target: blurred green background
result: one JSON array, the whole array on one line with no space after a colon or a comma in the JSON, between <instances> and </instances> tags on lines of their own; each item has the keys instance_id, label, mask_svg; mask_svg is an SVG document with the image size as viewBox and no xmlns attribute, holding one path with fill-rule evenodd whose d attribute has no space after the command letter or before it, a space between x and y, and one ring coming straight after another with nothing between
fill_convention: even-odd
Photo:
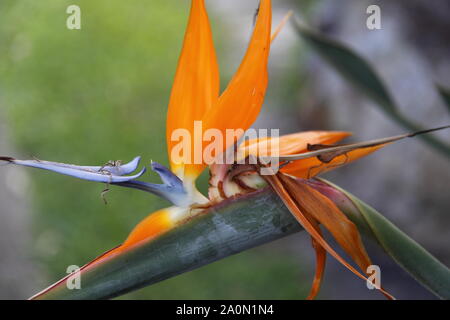
<instances>
[{"instance_id":1,"label":"blurred green background","mask_svg":"<svg viewBox=\"0 0 450 320\"><path fill-rule=\"evenodd\" d=\"M116 0L1 0L0 5L0 154L88 165L100 165L112 160L128 161L140 154L147 165L151 159L167 165L165 141L165 116L171 86L182 41L189 8L189 0L135 0L131 2ZM0 267L0 298L25 298L65 275L67 266L83 264L123 241L134 226L151 212L169 204L148 194L134 190L114 188L107 194L108 204L104 204L100 196L104 186L36 170L7 168L0 168ZM307 18L324 32L356 48L377 67L407 114L427 126L440 125L448 117L430 86L436 80L449 87L450 53L446 18L439 16L447 2L438 0L427 6L420 0L403 1L329 0L316 1L274 0L274 25L290 8ZM256 126L267 128L280 128L282 133L313 129L357 131L359 141L404 132L353 90L299 40L288 25L273 47L270 63L270 83L265 105ZM444 262L450 261L450 254L447 247L450 204L444 191L448 189L449 173L447 161L419 142L411 143L380 151L377 155L330 174L331 179L376 207ZM140 299L303 299L308 292L314 269L314 256L308 236L301 234L250 250L122 297ZM233 1L207 0L219 59L223 88L236 68L245 50L257 1ZM364 284L330 259L320 298L382 298L366 289ZM382 264L387 288L403 297L433 298L383 255L369 245L371 257ZM365 27L366 7L373 2L383 5L383 30L371 32ZM81 6L82 30L68 30L66 9L71 3ZM207 174L200 178L200 189L206 190ZM158 178L150 172L144 179L156 182Z\"/></svg>"}]
</instances>

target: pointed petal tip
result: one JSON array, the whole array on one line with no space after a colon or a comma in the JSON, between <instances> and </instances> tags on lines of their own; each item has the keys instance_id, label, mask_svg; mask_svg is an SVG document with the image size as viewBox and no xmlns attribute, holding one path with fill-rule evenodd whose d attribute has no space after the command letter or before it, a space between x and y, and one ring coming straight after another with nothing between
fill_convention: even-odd
<instances>
[{"instance_id":1,"label":"pointed petal tip","mask_svg":"<svg viewBox=\"0 0 450 320\"><path fill-rule=\"evenodd\" d=\"M157 162L153 161L151 163L151 169L159 175L161 179L164 183L165 184L169 186L175 186L183 188L182 187L183 183L181 179L177 176L169 169L165 166Z\"/></svg>"},{"instance_id":2,"label":"pointed petal tip","mask_svg":"<svg viewBox=\"0 0 450 320\"><path fill-rule=\"evenodd\" d=\"M284 16L280 23L277 26L274 32L272 33L271 38L271 42L273 42L277 37L286 24L292 16L293 14L293 10L289 10Z\"/></svg>"},{"instance_id":3,"label":"pointed petal tip","mask_svg":"<svg viewBox=\"0 0 450 320\"><path fill-rule=\"evenodd\" d=\"M16 159L8 156L0 156L0 161L3 161L12 162Z\"/></svg>"},{"instance_id":4,"label":"pointed petal tip","mask_svg":"<svg viewBox=\"0 0 450 320\"><path fill-rule=\"evenodd\" d=\"M120 171L121 175L129 174L130 173L136 170L141 160L141 156L136 156L135 158L128 163L120 166Z\"/></svg>"}]
</instances>

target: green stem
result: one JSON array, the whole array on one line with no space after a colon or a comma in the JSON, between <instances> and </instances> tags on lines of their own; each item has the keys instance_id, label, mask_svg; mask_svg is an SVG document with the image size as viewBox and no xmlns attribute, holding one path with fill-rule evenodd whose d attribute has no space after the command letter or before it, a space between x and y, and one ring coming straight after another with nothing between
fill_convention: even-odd
<instances>
[{"instance_id":1,"label":"green stem","mask_svg":"<svg viewBox=\"0 0 450 320\"><path fill-rule=\"evenodd\" d=\"M173 229L158 237L115 257L98 264L81 273L81 290L69 290L64 280L38 295L36 299L101 299L112 298L194 269L248 249L286 236L302 230L300 226L278 197L268 187L257 192L226 201L210 208L202 214L182 225ZM423 248L397 228L379 213L350 194L327 182L321 181L308 181L311 185L334 201L339 208L355 223L360 231L376 242L403 268L422 284L437 296L446 299L450 299L450 270L437 260Z\"/></svg>"}]
</instances>

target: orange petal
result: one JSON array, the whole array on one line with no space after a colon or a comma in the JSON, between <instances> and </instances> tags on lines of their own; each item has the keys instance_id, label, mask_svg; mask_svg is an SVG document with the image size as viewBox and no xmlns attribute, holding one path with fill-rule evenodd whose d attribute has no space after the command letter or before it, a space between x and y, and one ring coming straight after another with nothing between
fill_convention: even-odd
<instances>
[{"instance_id":1,"label":"orange petal","mask_svg":"<svg viewBox=\"0 0 450 320\"><path fill-rule=\"evenodd\" d=\"M254 31L244 58L239 68L226 89L220 97L217 106L208 110L203 120L205 130L210 128L219 130L225 138L226 136L226 129L240 129L247 130L256 119L263 103L268 81L267 67L270 48L271 28L271 0L261 0L259 12ZM240 136L236 136L232 141L225 141L223 151L236 142Z\"/></svg>"},{"instance_id":2,"label":"orange petal","mask_svg":"<svg viewBox=\"0 0 450 320\"><path fill-rule=\"evenodd\" d=\"M171 215L172 212L170 207L165 209L162 209L153 213L148 216L137 225L131 232L121 247L122 251L144 240L148 240L153 238L174 227L175 223Z\"/></svg>"},{"instance_id":3,"label":"orange petal","mask_svg":"<svg viewBox=\"0 0 450 320\"><path fill-rule=\"evenodd\" d=\"M173 147L179 143L179 141L173 141L172 136L175 129L187 129L193 138L194 121L201 120L206 111L216 104L219 94L219 72L213 42L211 30L207 14L203 0L192 0L192 3L189 20L184 40L183 48L179 60L170 98L167 119L166 137L169 155L172 171L182 176L184 165L183 163L175 162L171 155ZM198 171L202 169L201 165L192 165L193 159L190 160L189 170ZM192 151L194 141L192 140L190 144Z\"/></svg>"},{"instance_id":4,"label":"orange petal","mask_svg":"<svg viewBox=\"0 0 450 320\"><path fill-rule=\"evenodd\" d=\"M105 253L89 263L89 267L102 261L106 258L119 254L136 245L144 241L150 240L162 234L176 226L178 222L186 217L187 209L176 207L169 207L153 212L139 223L135 227L128 236L126 240L119 246Z\"/></svg>"},{"instance_id":5,"label":"orange petal","mask_svg":"<svg viewBox=\"0 0 450 320\"><path fill-rule=\"evenodd\" d=\"M248 140L240 146L241 151L244 150L243 154L247 155L251 154L257 156L266 156L273 154L271 148L279 148L279 155L286 155L295 154L307 151L307 144L333 144L351 135L349 132L331 131L305 131L307 132L302 132L285 135L278 138L266 137L265 138L253 139Z\"/></svg>"},{"instance_id":6,"label":"orange petal","mask_svg":"<svg viewBox=\"0 0 450 320\"><path fill-rule=\"evenodd\" d=\"M285 166L281 170L282 172L301 178L308 179L320 174L337 168L350 163L360 158L368 155L387 145L386 144L376 146L363 148L350 151L345 154L338 156L328 163L324 163L320 161L317 157L305 159L297 160Z\"/></svg>"}]
</instances>

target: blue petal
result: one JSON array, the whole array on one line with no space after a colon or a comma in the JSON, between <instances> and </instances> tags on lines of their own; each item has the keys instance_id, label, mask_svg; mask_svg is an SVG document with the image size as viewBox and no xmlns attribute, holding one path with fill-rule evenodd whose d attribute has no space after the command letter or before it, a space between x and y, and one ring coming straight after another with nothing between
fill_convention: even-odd
<instances>
[{"instance_id":1,"label":"blue petal","mask_svg":"<svg viewBox=\"0 0 450 320\"><path fill-rule=\"evenodd\" d=\"M0 160L6 161L13 164L37 168L51 171L85 180L106 183L117 183L129 181L137 178L143 175L146 170L145 168L135 175L127 176L122 176L134 171L139 163L141 157L137 157L127 164L120 166L104 165L106 166L80 166L69 164L55 162L36 160L20 160L8 157L0 157Z\"/></svg>"},{"instance_id":2,"label":"blue petal","mask_svg":"<svg viewBox=\"0 0 450 320\"><path fill-rule=\"evenodd\" d=\"M151 183L135 180L131 180L126 182L120 183L114 183L113 185L132 188L140 190L151 193L167 200L177 206L185 207L192 203L187 193L184 189L174 188L164 184L159 184Z\"/></svg>"},{"instance_id":3,"label":"blue petal","mask_svg":"<svg viewBox=\"0 0 450 320\"><path fill-rule=\"evenodd\" d=\"M183 188L183 183L181 179L173 173L166 167L156 162L151 161L151 167L154 172L158 173L163 183L167 185L177 187L177 186Z\"/></svg>"},{"instance_id":4,"label":"blue petal","mask_svg":"<svg viewBox=\"0 0 450 320\"><path fill-rule=\"evenodd\" d=\"M151 167L160 177L163 183L159 184L151 183L135 180L144 174L146 170L145 168L135 175L123 176L132 172L137 168L141 157L136 157L129 163L119 166L110 165L100 166L81 166L55 162L36 160L20 160L9 157L0 157L0 160L12 164L37 168L50 171L85 180L104 183L141 190L157 195L169 201L178 206L187 206L191 204L191 200L183 185L183 182L166 167L156 162L152 162Z\"/></svg>"},{"instance_id":5,"label":"blue petal","mask_svg":"<svg viewBox=\"0 0 450 320\"><path fill-rule=\"evenodd\" d=\"M152 170L156 172L160 177L163 183L164 184L159 184L144 182L142 181L132 180L122 183L115 183L113 184L125 187L133 188L151 193L163 198L173 203L174 205L183 207L187 206L192 202L188 194L184 188L182 180L180 179L174 174L166 167L156 162L152 162L151 165Z\"/></svg>"},{"instance_id":6,"label":"blue petal","mask_svg":"<svg viewBox=\"0 0 450 320\"><path fill-rule=\"evenodd\" d=\"M87 169L89 170L98 172L99 171L107 171L114 175L122 176L123 175L129 174L135 171L137 168L140 162L141 157L137 156L131 161L125 164L121 165L113 165L108 163L103 166L83 166L67 165L74 168Z\"/></svg>"}]
</instances>

